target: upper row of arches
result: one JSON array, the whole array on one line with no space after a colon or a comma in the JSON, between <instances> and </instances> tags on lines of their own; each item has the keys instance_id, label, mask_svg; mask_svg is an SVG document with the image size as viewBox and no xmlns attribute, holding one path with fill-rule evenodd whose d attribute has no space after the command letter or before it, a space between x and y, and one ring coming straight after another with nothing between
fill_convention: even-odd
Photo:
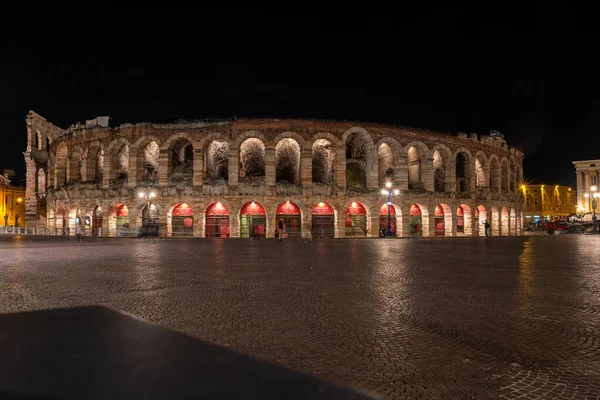
<instances>
[{"instance_id":1,"label":"upper row of arches","mask_svg":"<svg viewBox=\"0 0 600 400\"><path fill-rule=\"evenodd\" d=\"M388 136L374 142L370 134L362 128L352 128L339 138L329 133L320 133L307 140L297 133L285 131L270 141L260 132L248 131L233 139L224 134L214 133L198 138L188 133L177 133L164 140L154 135L143 136L130 143L124 136L111 141L71 142L60 140L51 144L49 166L50 186L59 187L71 181L93 181L105 184L115 181L153 182L163 184L187 180L195 184L211 181L225 180L241 182L266 180L267 185L282 182L297 185L311 182L358 188L375 188L389 180L409 190L423 190L443 192L467 192L478 187L489 187L499 192L516 191L516 182L522 179L521 161L512 155L502 156L476 148L460 147L451 148L444 144L427 145L421 141L412 141L403 145L394 138Z\"/></svg>"}]
</instances>

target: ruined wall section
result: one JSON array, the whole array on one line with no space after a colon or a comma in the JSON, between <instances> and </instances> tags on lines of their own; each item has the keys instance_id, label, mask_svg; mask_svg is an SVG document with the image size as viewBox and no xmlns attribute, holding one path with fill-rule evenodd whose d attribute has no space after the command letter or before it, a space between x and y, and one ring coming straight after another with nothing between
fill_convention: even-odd
<instances>
[{"instance_id":1,"label":"ruined wall section","mask_svg":"<svg viewBox=\"0 0 600 400\"><path fill-rule=\"evenodd\" d=\"M27 141L26 149L24 156L26 167L25 220L27 227L31 228L36 227L44 227L46 222L46 195L47 191L49 155L48 151L52 142L63 135L65 131L59 127L49 122L43 117L31 110L26 117Z\"/></svg>"}]
</instances>

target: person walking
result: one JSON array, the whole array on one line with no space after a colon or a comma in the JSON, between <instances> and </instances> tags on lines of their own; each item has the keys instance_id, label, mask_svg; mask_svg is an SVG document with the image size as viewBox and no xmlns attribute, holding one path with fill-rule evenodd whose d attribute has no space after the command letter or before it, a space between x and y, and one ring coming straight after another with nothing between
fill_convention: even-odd
<instances>
[{"instance_id":1,"label":"person walking","mask_svg":"<svg viewBox=\"0 0 600 400\"><path fill-rule=\"evenodd\" d=\"M484 224L484 228L485 236L488 237L489 235L489 230L490 226L487 220L485 220Z\"/></svg>"},{"instance_id":2,"label":"person walking","mask_svg":"<svg viewBox=\"0 0 600 400\"><path fill-rule=\"evenodd\" d=\"M278 222L278 240L281 241L282 241L283 236L283 232L284 226L283 221L281 218Z\"/></svg>"},{"instance_id":3,"label":"person walking","mask_svg":"<svg viewBox=\"0 0 600 400\"><path fill-rule=\"evenodd\" d=\"M82 240L82 226L80 222L79 221L76 225L76 234L77 242L81 242Z\"/></svg>"}]
</instances>

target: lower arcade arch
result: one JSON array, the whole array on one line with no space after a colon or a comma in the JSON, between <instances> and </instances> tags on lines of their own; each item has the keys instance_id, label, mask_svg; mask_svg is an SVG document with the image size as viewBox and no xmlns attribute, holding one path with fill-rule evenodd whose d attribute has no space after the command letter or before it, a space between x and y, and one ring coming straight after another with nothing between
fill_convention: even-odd
<instances>
[{"instance_id":1,"label":"lower arcade arch","mask_svg":"<svg viewBox=\"0 0 600 400\"><path fill-rule=\"evenodd\" d=\"M352 202L346 210L344 225L345 229L345 237L366 237L368 232L367 227L367 213L366 209L362 203L358 202Z\"/></svg>"},{"instance_id":2,"label":"lower arcade arch","mask_svg":"<svg viewBox=\"0 0 600 400\"><path fill-rule=\"evenodd\" d=\"M149 203L151 204L144 205L141 211L141 225L140 236L159 236L159 211L157 205L153 203Z\"/></svg>"},{"instance_id":3,"label":"lower arcade arch","mask_svg":"<svg viewBox=\"0 0 600 400\"><path fill-rule=\"evenodd\" d=\"M509 211L507 207L503 207L501 210L500 220L501 222L500 233L502 236L506 236L510 235L510 226L509 215Z\"/></svg>"},{"instance_id":4,"label":"lower arcade arch","mask_svg":"<svg viewBox=\"0 0 600 400\"><path fill-rule=\"evenodd\" d=\"M103 211L101 207L97 206L93 211L92 216L91 235L94 236L102 236Z\"/></svg>"},{"instance_id":5,"label":"lower arcade arch","mask_svg":"<svg viewBox=\"0 0 600 400\"><path fill-rule=\"evenodd\" d=\"M180 202L173 207L171 211L167 215L167 226L168 234L173 237L186 237L193 236L194 232L194 216L192 207L184 202Z\"/></svg>"},{"instance_id":6,"label":"lower arcade arch","mask_svg":"<svg viewBox=\"0 0 600 400\"><path fill-rule=\"evenodd\" d=\"M121 236L129 230L129 211L126 205L121 203L119 203L110 208L108 219L108 236Z\"/></svg>"},{"instance_id":7,"label":"lower arcade arch","mask_svg":"<svg viewBox=\"0 0 600 400\"><path fill-rule=\"evenodd\" d=\"M65 235L66 233L66 227L67 223L66 214L65 208L63 206L59 206L56 213L55 217L55 221L56 231L57 235Z\"/></svg>"},{"instance_id":8,"label":"lower arcade arch","mask_svg":"<svg viewBox=\"0 0 600 400\"><path fill-rule=\"evenodd\" d=\"M473 223L471 210L469 206L465 204L461 204L457 209L456 226L456 230L457 236L473 236Z\"/></svg>"},{"instance_id":9,"label":"lower arcade arch","mask_svg":"<svg viewBox=\"0 0 600 400\"><path fill-rule=\"evenodd\" d=\"M411 207L409 211L409 229L408 233L410 237L429 237L429 216L427 208L422 204L418 203L414 203Z\"/></svg>"},{"instance_id":10,"label":"lower arcade arch","mask_svg":"<svg viewBox=\"0 0 600 400\"><path fill-rule=\"evenodd\" d=\"M205 237L214 238L230 238L230 216L229 211L225 205L220 202L214 202L209 205L205 213Z\"/></svg>"},{"instance_id":11,"label":"lower arcade arch","mask_svg":"<svg viewBox=\"0 0 600 400\"><path fill-rule=\"evenodd\" d=\"M279 222L281 221L283 225L283 234L289 237L302 237L302 217L300 208L295 203L287 201L278 206L276 212L276 220L275 224L276 228L276 232L278 232Z\"/></svg>"},{"instance_id":12,"label":"lower arcade arch","mask_svg":"<svg viewBox=\"0 0 600 400\"><path fill-rule=\"evenodd\" d=\"M379 210L379 235L382 236L397 237L397 222L396 207L391 204L384 203ZM389 212L389 226L388 228L388 210Z\"/></svg>"},{"instance_id":13,"label":"lower arcade arch","mask_svg":"<svg viewBox=\"0 0 600 400\"><path fill-rule=\"evenodd\" d=\"M332 206L324 202L320 202L313 208L311 218L311 238L335 238L335 212Z\"/></svg>"},{"instance_id":14,"label":"lower arcade arch","mask_svg":"<svg viewBox=\"0 0 600 400\"><path fill-rule=\"evenodd\" d=\"M240 209L240 238L266 238L266 213L264 207L260 204L256 202L248 202Z\"/></svg>"},{"instance_id":15,"label":"lower arcade arch","mask_svg":"<svg viewBox=\"0 0 600 400\"><path fill-rule=\"evenodd\" d=\"M441 236L452 236L452 216L450 207L446 204L438 204L434 211L434 234L436 237Z\"/></svg>"},{"instance_id":16,"label":"lower arcade arch","mask_svg":"<svg viewBox=\"0 0 600 400\"><path fill-rule=\"evenodd\" d=\"M500 234L500 215L499 211L497 207L492 207L491 210L491 220L490 224L491 230L491 235L494 236L499 236Z\"/></svg>"},{"instance_id":17,"label":"lower arcade arch","mask_svg":"<svg viewBox=\"0 0 600 400\"><path fill-rule=\"evenodd\" d=\"M477 229L479 233L479 236L485 236L485 231L484 227L485 225L485 221L489 223L486 209L483 205L479 205L475 210L475 215L474 219L473 224Z\"/></svg>"}]
</instances>

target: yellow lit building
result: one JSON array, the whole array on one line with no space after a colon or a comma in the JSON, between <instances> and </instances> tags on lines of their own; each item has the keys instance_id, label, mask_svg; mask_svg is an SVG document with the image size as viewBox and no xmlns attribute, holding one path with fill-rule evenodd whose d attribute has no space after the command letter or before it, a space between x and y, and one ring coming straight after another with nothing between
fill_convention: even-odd
<instances>
[{"instance_id":1,"label":"yellow lit building","mask_svg":"<svg viewBox=\"0 0 600 400\"><path fill-rule=\"evenodd\" d=\"M524 227L530 225L545 221L549 221L566 217L572 214L576 213L576 201L577 199L576 192L567 186L557 185L522 185L521 190L523 197L523 205Z\"/></svg>"},{"instance_id":2,"label":"yellow lit building","mask_svg":"<svg viewBox=\"0 0 600 400\"><path fill-rule=\"evenodd\" d=\"M25 204L24 200L25 196L25 187L20 187L10 186L8 179L2 175L0 179L0 226L25 226Z\"/></svg>"}]
</instances>

